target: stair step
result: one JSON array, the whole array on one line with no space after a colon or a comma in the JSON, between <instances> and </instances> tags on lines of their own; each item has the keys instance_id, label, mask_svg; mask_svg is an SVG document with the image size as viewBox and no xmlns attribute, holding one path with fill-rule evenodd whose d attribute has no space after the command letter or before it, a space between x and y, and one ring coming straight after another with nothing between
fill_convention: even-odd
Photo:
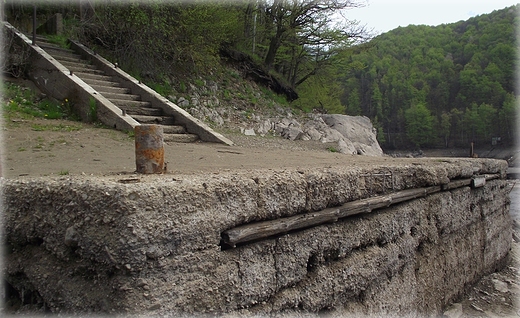
<instances>
[{"instance_id":1,"label":"stair step","mask_svg":"<svg viewBox=\"0 0 520 318\"><path fill-rule=\"evenodd\" d=\"M36 44L45 50L49 50L56 51L67 54L74 54L76 55L75 51L71 49L59 47L58 45L47 43L41 43L43 42L38 43L38 40Z\"/></svg>"},{"instance_id":2,"label":"stair step","mask_svg":"<svg viewBox=\"0 0 520 318\"><path fill-rule=\"evenodd\" d=\"M40 46L40 47L45 46L52 47L50 46L60 48L60 46L55 43L49 42L51 41L45 38L39 37L37 35L36 40L36 44ZM30 37L28 38L32 40L32 35L31 35L27 37Z\"/></svg>"},{"instance_id":3,"label":"stair step","mask_svg":"<svg viewBox=\"0 0 520 318\"><path fill-rule=\"evenodd\" d=\"M102 94L105 93L109 93L122 94L131 93L131 91L129 88L119 87L107 87L109 86L91 84L90 86Z\"/></svg>"},{"instance_id":4,"label":"stair step","mask_svg":"<svg viewBox=\"0 0 520 318\"><path fill-rule=\"evenodd\" d=\"M63 61L64 62L81 63L85 63L86 64L91 63L87 60L84 60L80 55L74 56L69 56L53 54L52 57L61 62Z\"/></svg>"},{"instance_id":5,"label":"stair step","mask_svg":"<svg viewBox=\"0 0 520 318\"><path fill-rule=\"evenodd\" d=\"M100 74L88 73L80 72L76 72L76 75L81 78L84 79L88 79L102 81L113 81L113 77L111 76L104 75Z\"/></svg>"},{"instance_id":6,"label":"stair step","mask_svg":"<svg viewBox=\"0 0 520 318\"><path fill-rule=\"evenodd\" d=\"M156 116L136 115L132 115L133 118L137 121L142 124L154 124L169 125L173 124L174 120L174 118L170 116Z\"/></svg>"},{"instance_id":7,"label":"stair step","mask_svg":"<svg viewBox=\"0 0 520 318\"><path fill-rule=\"evenodd\" d=\"M77 67L66 63L63 63L59 62L63 65L68 69L74 72L75 73L89 73L93 74L104 75L105 73L98 69L81 67Z\"/></svg>"},{"instance_id":8,"label":"stair step","mask_svg":"<svg viewBox=\"0 0 520 318\"><path fill-rule=\"evenodd\" d=\"M92 79L85 78L82 80L93 87L95 86L96 87L101 86L106 88L109 87L122 88L121 84L117 82L107 81L94 80Z\"/></svg>"},{"instance_id":9,"label":"stair step","mask_svg":"<svg viewBox=\"0 0 520 318\"><path fill-rule=\"evenodd\" d=\"M126 111L127 114L132 115L136 115L155 116L159 116L159 117L163 115L163 111L161 109L148 107L135 107L123 105L119 105L118 107L123 110Z\"/></svg>"},{"instance_id":10,"label":"stair step","mask_svg":"<svg viewBox=\"0 0 520 318\"><path fill-rule=\"evenodd\" d=\"M49 42L49 39L44 35L40 34L36 34L36 40L38 41ZM32 39L33 34L31 31L30 33L26 33L26 36L31 38Z\"/></svg>"},{"instance_id":11,"label":"stair step","mask_svg":"<svg viewBox=\"0 0 520 318\"><path fill-rule=\"evenodd\" d=\"M97 67L95 65L89 64L88 60L87 63L74 62L66 61L65 62L64 60L59 62L70 69L97 69Z\"/></svg>"},{"instance_id":12,"label":"stair step","mask_svg":"<svg viewBox=\"0 0 520 318\"><path fill-rule=\"evenodd\" d=\"M197 141L199 138L199 136L194 134L164 134L163 137L163 142L168 142L189 143Z\"/></svg>"},{"instance_id":13,"label":"stair step","mask_svg":"<svg viewBox=\"0 0 520 318\"><path fill-rule=\"evenodd\" d=\"M55 59L60 60L71 59L69 60L74 61L83 60L83 58L80 54L72 53L67 53L59 51L50 51L52 52L46 51L49 54L55 58Z\"/></svg>"},{"instance_id":14,"label":"stair step","mask_svg":"<svg viewBox=\"0 0 520 318\"><path fill-rule=\"evenodd\" d=\"M98 69L86 69L68 68L71 70L75 73L79 74L88 74L101 75L105 75L107 74L103 71ZM81 77L80 75L78 76Z\"/></svg>"},{"instance_id":15,"label":"stair step","mask_svg":"<svg viewBox=\"0 0 520 318\"><path fill-rule=\"evenodd\" d=\"M122 94L118 93L110 93L106 92L102 94L105 97L110 100L133 101L141 101L141 97L142 96L133 94L125 93Z\"/></svg>"},{"instance_id":16,"label":"stair step","mask_svg":"<svg viewBox=\"0 0 520 318\"><path fill-rule=\"evenodd\" d=\"M119 106L128 107L135 107L133 108L140 107L151 107L151 103L137 100L129 100L115 99L111 99L107 97L113 104L119 107Z\"/></svg>"},{"instance_id":17,"label":"stair step","mask_svg":"<svg viewBox=\"0 0 520 318\"><path fill-rule=\"evenodd\" d=\"M163 134L186 134L186 130L185 127L177 125L161 125L163 129Z\"/></svg>"}]
</instances>

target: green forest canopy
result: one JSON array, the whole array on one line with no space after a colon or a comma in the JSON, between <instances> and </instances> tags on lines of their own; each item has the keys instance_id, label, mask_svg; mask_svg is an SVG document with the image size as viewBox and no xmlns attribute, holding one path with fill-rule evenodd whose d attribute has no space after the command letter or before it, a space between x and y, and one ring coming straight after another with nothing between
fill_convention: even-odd
<instances>
[{"instance_id":1,"label":"green forest canopy","mask_svg":"<svg viewBox=\"0 0 520 318\"><path fill-rule=\"evenodd\" d=\"M80 10L77 2L63 3L41 0L37 3L39 13L63 12L68 30L83 42L115 60L128 71L139 76L147 76L158 82L171 75L193 77L213 76L220 59L219 52L224 47L245 54L272 76L297 91L299 98L290 104L304 111L320 110L369 117L378 130L378 139L384 148L459 146L467 146L469 142L490 143L493 137L500 137L503 142L513 142L517 108L514 80L516 56L515 30L518 22L516 6L472 18L466 21L433 27L425 25L401 27L368 40L367 32L356 21L338 20L341 10L363 6L364 0L323 0L191 1L127 1L117 0L85 2L88 6ZM30 15L33 6L12 0L6 1L5 10L11 20Z\"/></svg>"},{"instance_id":2,"label":"green forest canopy","mask_svg":"<svg viewBox=\"0 0 520 318\"><path fill-rule=\"evenodd\" d=\"M460 22L433 27L421 25L398 28L377 37L365 44L352 48L348 58L350 69L344 74L341 83L343 94L341 98L347 114L369 116L378 127L380 140L386 148L403 147L411 143L415 146L467 146L471 142L490 144L493 137L500 137L502 141L513 142L517 107L514 86L516 51L515 31L518 25L517 5Z\"/></svg>"}]
</instances>

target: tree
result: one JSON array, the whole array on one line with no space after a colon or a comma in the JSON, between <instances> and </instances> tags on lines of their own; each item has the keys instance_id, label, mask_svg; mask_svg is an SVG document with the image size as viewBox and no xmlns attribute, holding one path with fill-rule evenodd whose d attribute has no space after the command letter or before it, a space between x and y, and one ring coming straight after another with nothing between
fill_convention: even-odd
<instances>
[{"instance_id":1,"label":"tree","mask_svg":"<svg viewBox=\"0 0 520 318\"><path fill-rule=\"evenodd\" d=\"M500 128L500 132L503 137L507 137L509 140L513 140L515 135L515 127L518 127L518 104L517 100L513 94L508 94L498 114L499 118Z\"/></svg>"},{"instance_id":2,"label":"tree","mask_svg":"<svg viewBox=\"0 0 520 318\"><path fill-rule=\"evenodd\" d=\"M301 40L305 39L303 44L312 45L327 44L331 44L331 36L330 32L326 32L329 25L331 25L333 15L341 10L349 8L361 7L363 3L353 0L273 0L271 5L265 5L265 14L268 19L266 23L271 23L273 27L269 40L268 50L264 60L265 64L269 67L273 65L278 50L285 39L292 36L296 36ZM359 30L352 34L345 34L348 36L360 36Z\"/></svg>"},{"instance_id":3,"label":"tree","mask_svg":"<svg viewBox=\"0 0 520 318\"><path fill-rule=\"evenodd\" d=\"M419 148L424 145L429 144L433 139L433 129L434 119L430 112L423 103L418 104L414 105L405 111L406 130L406 134L408 138L415 146Z\"/></svg>"},{"instance_id":4,"label":"tree","mask_svg":"<svg viewBox=\"0 0 520 318\"><path fill-rule=\"evenodd\" d=\"M443 138L445 147L447 148L450 134L452 115L451 113L443 112L441 116L439 133L442 137Z\"/></svg>"}]
</instances>

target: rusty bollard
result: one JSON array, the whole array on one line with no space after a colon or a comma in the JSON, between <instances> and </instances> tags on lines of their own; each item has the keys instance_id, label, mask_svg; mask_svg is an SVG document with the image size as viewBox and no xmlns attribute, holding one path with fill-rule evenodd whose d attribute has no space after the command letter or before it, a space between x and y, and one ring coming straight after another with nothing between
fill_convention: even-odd
<instances>
[{"instance_id":1,"label":"rusty bollard","mask_svg":"<svg viewBox=\"0 0 520 318\"><path fill-rule=\"evenodd\" d=\"M134 127L135 143L136 167L137 172L145 174L164 173L164 154L163 131L162 125L140 125Z\"/></svg>"}]
</instances>

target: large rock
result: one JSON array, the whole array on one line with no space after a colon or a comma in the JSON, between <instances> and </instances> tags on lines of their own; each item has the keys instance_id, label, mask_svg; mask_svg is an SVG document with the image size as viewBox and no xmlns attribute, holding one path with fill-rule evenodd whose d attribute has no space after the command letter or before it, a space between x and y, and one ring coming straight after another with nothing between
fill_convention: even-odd
<instances>
[{"instance_id":1,"label":"large rock","mask_svg":"<svg viewBox=\"0 0 520 318\"><path fill-rule=\"evenodd\" d=\"M383 152L377 141L375 128L371 124L370 119L364 116L352 116L336 114L325 114L320 116L327 125L337 131L354 145L358 154L373 156L382 156Z\"/></svg>"},{"instance_id":2,"label":"large rock","mask_svg":"<svg viewBox=\"0 0 520 318\"><path fill-rule=\"evenodd\" d=\"M383 152L377 141L376 132L370 121L367 117L340 115L336 114L332 115L313 115L303 125L294 118L286 117L279 119L269 119L263 120L259 117L254 119L258 122L253 129L263 136L272 131L276 134L286 139L293 140L309 140L320 141L323 143L337 143L339 152L346 154L353 154L373 156L382 156Z\"/></svg>"},{"instance_id":3,"label":"large rock","mask_svg":"<svg viewBox=\"0 0 520 318\"><path fill-rule=\"evenodd\" d=\"M275 132L280 135L284 138L292 140L299 140L303 134L303 132L301 128L301 124L297 121L295 119L283 118L282 120L276 123L275 124Z\"/></svg>"}]
</instances>

